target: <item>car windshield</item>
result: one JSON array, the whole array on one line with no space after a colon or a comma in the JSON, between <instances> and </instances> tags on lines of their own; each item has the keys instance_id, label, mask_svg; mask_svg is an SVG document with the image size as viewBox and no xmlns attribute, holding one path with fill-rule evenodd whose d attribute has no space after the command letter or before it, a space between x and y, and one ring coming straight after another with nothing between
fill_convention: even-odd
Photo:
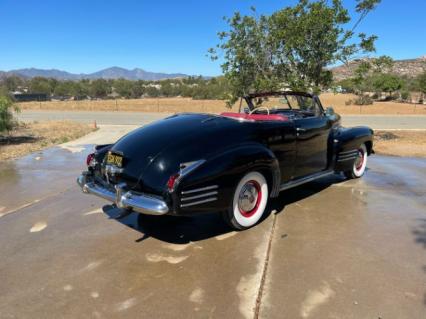
<instances>
[{"instance_id":1,"label":"car windshield","mask_svg":"<svg viewBox=\"0 0 426 319\"><path fill-rule=\"evenodd\" d=\"M318 106L316 102L311 96L307 96L298 94L290 94L283 93L279 94L250 97L248 102L251 104L252 108L256 109L261 107L266 108L272 111L285 111L289 110L306 112L313 113L317 113L318 109Z\"/></svg>"}]
</instances>

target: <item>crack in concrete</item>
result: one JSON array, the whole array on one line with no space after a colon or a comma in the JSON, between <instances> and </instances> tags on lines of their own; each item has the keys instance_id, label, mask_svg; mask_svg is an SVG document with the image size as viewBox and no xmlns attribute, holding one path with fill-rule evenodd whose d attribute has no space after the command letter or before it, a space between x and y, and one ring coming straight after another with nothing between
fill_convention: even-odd
<instances>
[{"instance_id":1,"label":"crack in concrete","mask_svg":"<svg viewBox=\"0 0 426 319\"><path fill-rule=\"evenodd\" d=\"M254 310L254 314L253 318L258 319L260 311L261 305L264 289L269 262L270 258L270 255L275 228L277 215L275 214L274 214L268 242L267 250L265 258L263 265L262 275L258 291L258 294L256 300L256 305Z\"/></svg>"}]
</instances>

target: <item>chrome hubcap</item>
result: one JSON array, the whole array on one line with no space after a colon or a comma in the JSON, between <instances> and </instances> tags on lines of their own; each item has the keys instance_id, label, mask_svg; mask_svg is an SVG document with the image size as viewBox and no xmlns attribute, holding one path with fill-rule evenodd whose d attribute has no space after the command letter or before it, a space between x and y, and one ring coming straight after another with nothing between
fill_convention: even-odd
<instances>
[{"instance_id":1,"label":"chrome hubcap","mask_svg":"<svg viewBox=\"0 0 426 319\"><path fill-rule=\"evenodd\" d=\"M258 191L255 185L254 184L249 182L244 185L241 190L239 195L238 204L240 210L244 212L249 212L253 210L256 206L258 197L259 196Z\"/></svg>"},{"instance_id":2,"label":"chrome hubcap","mask_svg":"<svg viewBox=\"0 0 426 319\"><path fill-rule=\"evenodd\" d=\"M355 166L357 170L361 169L364 162L364 152L361 150L358 151L358 156L355 163Z\"/></svg>"}]
</instances>

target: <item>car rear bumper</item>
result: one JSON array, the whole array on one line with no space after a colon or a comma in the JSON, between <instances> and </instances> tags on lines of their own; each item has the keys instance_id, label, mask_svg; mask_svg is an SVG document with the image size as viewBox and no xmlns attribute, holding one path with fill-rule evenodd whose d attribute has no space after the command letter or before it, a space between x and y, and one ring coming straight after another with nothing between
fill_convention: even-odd
<instances>
[{"instance_id":1,"label":"car rear bumper","mask_svg":"<svg viewBox=\"0 0 426 319\"><path fill-rule=\"evenodd\" d=\"M108 188L101 184L96 182L93 177L89 172L83 172L77 179L77 184L81 187L83 192L87 194L91 194L103 198L116 204L120 208L131 209L140 213L152 215L163 215L168 213L169 209L166 203L160 199L146 195L125 190L125 184L121 184L115 185L114 190Z\"/></svg>"}]
</instances>

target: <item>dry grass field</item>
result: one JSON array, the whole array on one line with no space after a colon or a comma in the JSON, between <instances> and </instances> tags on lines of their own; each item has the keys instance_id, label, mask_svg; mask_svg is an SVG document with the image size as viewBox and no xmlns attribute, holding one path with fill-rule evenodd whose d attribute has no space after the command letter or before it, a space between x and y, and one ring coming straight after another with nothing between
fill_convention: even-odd
<instances>
[{"instance_id":1,"label":"dry grass field","mask_svg":"<svg viewBox=\"0 0 426 319\"><path fill-rule=\"evenodd\" d=\"M25 124L21 123L8 134L4 135L0 135L0 160L12 159L30 153L37 151L50 146L67 142L78 138L85 135L94 130L91 126L84 124L68 121L47 121L45 122L37 122Z\"/></svg>"},{"instance_id":2,"label":"dry grass field","mask_svg":"<svg viewBox=\"0 0 426 319\"><path fill-rule=\"evenodd\" d=\"M38 102L28 102L18 103L18 106L23 110L29 109L33 110L42 109L40 110L94 111L129 111L174 113L183 112L201 112L218 113L229 110L226 106L224 101L218 100L194 100L190 98L145 98L143 99L132 99L80 101L60 101ZM407 115L420 114L426 115L426 105L420 105L392 102L376 102L372 105L359 106L353 105L345 105L345 102L355 97L349 94L342 94L324 93L320 97L324 106L332 106L338 114L403 114ZM239 105L238 103L232 107L233 112L238 110Z\"/></svg>"},{"instance_id":3,"label":"dry grass field","mask_svg":"<svg viewBox=\"0 0 426 319\"><path fill-rule=\"evenodd\" d=\"M426 132L422 131L376 131L374 138L374 149L377 154L390 155L396 156L419 157L426 157Z\"/></svg>"},{"instance_id":4,"label":"dry grass field","mask_svg":"<svg viewBox=\"0 0 426 319\"><path fill-rule=\"evenodd\" d=\"M426 105L402 103L392 101L386 102L375 102L371 105L365 105L361 106L355 105L345 105L346 101L355 99L355 95L349 94L341 94L325 93L319 96L324 107L331 106L335 109L336 112L343 115L358 114L374 115L387 114L389 115L394 114L408 115L421 114L426 115Z\"/></svg>"}]
</instances>

